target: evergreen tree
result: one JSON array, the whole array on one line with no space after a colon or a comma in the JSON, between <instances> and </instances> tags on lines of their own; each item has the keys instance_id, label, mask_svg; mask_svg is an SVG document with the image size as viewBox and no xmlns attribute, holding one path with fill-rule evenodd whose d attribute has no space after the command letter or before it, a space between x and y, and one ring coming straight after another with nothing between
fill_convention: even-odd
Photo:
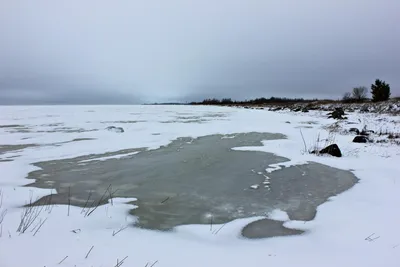
<instances>
[{"instance_id":1,"label":"evergreen tree","mask_svg":"<svg viewBox=\"0 0 400 267\"><path fill-rule=\"evenodd\" d=\"M373 102L384 101L388 100L390 96L390 88L389 84L385 83L385 82L378 79L376 79L375 83L371 85L371 89L372 99Z\"/></svg>"}]
</instances>

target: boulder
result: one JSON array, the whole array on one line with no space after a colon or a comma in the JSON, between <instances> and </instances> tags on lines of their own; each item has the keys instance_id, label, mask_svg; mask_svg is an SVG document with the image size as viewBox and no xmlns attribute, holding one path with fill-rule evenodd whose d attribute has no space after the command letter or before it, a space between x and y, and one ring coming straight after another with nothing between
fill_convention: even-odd
<instances>
[{"instance_id":1,"label":"boulder","mask_svg":"<svg viewBox=\"0 0 400 267\"><path fill-rule=\"evenodd\" d=\"M313 104L309 104L304 107L308 110L318 110L319 108L317 105Z\"/></svg>"},{"instance_id":2,"label":"boulder","mask_svg":"<svg viewBox=\"0 0 400 267\"><path fill-rule=\"evenodd\" d=\"M349 132L353 132L357 134L358 136L360 133L359 129L355 128L351 128L350 127Z\"/></svg>"},{"instance_id":3,"label":"boulder","mask_svg":"<svg viewBox=\"0 0 400 267\"><path fill-rule=\"evenodd\" d=\"M337 144L332 144L323 149L318 152L321 154L329 154L336 157L342 157L342 153Z\"/></svg>"},{"instance_id":4,"label":"boulder","mask_svg":"<svg viewBox=\"0 0 400 267\"><path fill-rule=\"evenodd\" d=\"M121 127L110 126L106 128L107 130L112 131L118 133L123 133L124 131L125 130Z\"/></svg>"},{"instance_id":5,"label":"boulder","mask_svg":"<svg viewBox=\"0 0 400 267\"><path fill-rule=\"evenodd\" d=\"M345 113L343 109L344 108L339 107L337 109L336 107L334 111L327 114L328 116L328 118L338 119L343 120L341 119L346 119L348 118L344 117Z\"/></svg>"},{"instance_id":6,"label":"boulder","mask_svg":"<svg viewBox=\"0 0 400 267\"><path fill-rule=\"evenodd\" d=\"M301 110L301 111L305 113L310 111L305 107Z\"/></svg>"},{"instance_id":7,"label":"boulder","mask_svg":"<svg viewBox=\"0 0 400 267\"><path fill-rule=\"evenodd\" d=\"M356 136L353 140L353 142L358 143L365 143L369 142L369 141L368 137L367 137L363 135L360 135Z\"/></svg>"},{"instance_id":8,"label":"boulder","mask_svg":"<svg viewBox=\"0 0 400 267\"><path fill-rule=\"evenodd\" d=\"M365 105L360 108L360 112L363 113L369 112L369 108L368 105Z\"/></svg>"}]
</instances>

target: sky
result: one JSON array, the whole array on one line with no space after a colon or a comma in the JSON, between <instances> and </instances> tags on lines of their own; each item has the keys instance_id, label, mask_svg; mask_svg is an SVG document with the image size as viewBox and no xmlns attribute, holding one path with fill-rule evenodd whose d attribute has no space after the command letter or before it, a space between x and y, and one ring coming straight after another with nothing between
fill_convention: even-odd
<instances>
[{"instance_id":1,"label":"sky","mask_svg":"<svg viewBox=\"0 0 400 267\"><path fill-rule=\"evenodd\" d=\"M343 94L356 86L369 86L378 78L390 83L392 95L400 97L400 0L201 0L120 0L116 1L102 0L0 0L0 104L125 104L180 101L195 101L212 97L229 97L238 100L265 97L341 98Z\"/></svg>"}]
</instances>

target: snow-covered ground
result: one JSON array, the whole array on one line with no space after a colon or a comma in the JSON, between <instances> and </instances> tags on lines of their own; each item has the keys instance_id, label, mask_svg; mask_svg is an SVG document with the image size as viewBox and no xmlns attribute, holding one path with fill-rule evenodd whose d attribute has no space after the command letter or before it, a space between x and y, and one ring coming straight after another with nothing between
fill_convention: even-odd
<instances>
[{"instance_id":1,"label":"snow-covered ground","mask_svg":"<svg viewBox=\"0 0 400 267\"><path fill-rule=\"evenodd\" d=\"M293 113L233 108L190 106L51 106L47 107L32 106L28 107L0 107L0 150L5 145L37 145L18 150L9 151L0 155L0 267L53 266L202 266L364 266L400 266L400 213L398 207L400 203L400 146L390 143L378 143L360 144L352 143L353 135L346 133L347 129L356 127L361 130L364 126L377 132L400 133L400 118L383 115L351 113L348 120L337 122L326 118L325 112ZM145 147L153 149L166 144L179 137L195 137L219 133L227 134L252 131L282 133L286 135L288 139L263 142L265 146L247 149L274 153L292 160L283 164L287 166L312 161L351 171L361 180L353 188L321 205L314 220L309 222L291 221L285 212L277 210L267 216L276 220L285 221L285 227L306 230L304 235L254 240L247 240L240 237L240 231L246 224L259 218L240 219L229 223L222 227L218 225L193 225L177 227L174 232L158 232L126 227L136 219L128 214L133 199L116 199L85 217L81 208L60 205L43 208L31 225L23 224L27 230L23 233L17 231L21 221L22 205L52 191L22 186L33 182L24 178L36 168L29 164L34 162ZM304 151L336 142L342 150L343 157L318 156ZM106 130L108 126L123 127L124 133ZM123 157L137 152L127 150L119 155ZM281 166L269 166L268 171L277 171ZM101 159L115 158L119 156L112 153Z\"/></svg>"}]
</instances>

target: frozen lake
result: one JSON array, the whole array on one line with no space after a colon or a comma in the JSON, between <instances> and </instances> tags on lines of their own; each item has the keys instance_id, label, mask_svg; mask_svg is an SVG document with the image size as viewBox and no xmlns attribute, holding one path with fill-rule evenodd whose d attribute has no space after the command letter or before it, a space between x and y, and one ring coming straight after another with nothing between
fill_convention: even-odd
<instances>
[{"instance_id":1,"label":"frozen lake","mask_svg":"<svg viewBox=\"0 0 400 267\"><path fill-rule=\"evenodd\" d=\"M263 110L198 106L14 106L0 108L0 266L114 266L125 257L125 266L182 266L203 267L270 265L275 266L379 266L384 258L387 266L398 267L399 232L396 205L400 202L399 147L383 143L360 144L352 143L353 135L347 132L352 126L361 129L366 125L376 132L385 129L391 132L399 132L400 118L387 115L348 113L349 119L337 122L317 110L306 113L270 112ZM306 150L324 146L331 142L337 143L342 151L342 158L309 154ZM17 231L24 215L29 209L23 205L36 201L52 205L31 210L30 222L25 222L26 231Z\"/></svg>"},{"instance_id":2,"label":"frozen lake","mask_svg":"<svg viewBox=\"0 0 400 267\"><path fill-rule=\"evenodd\" d=\"M286 138L280 134L250 132L226 135L211 135L198 138L179 138L168 145L155 150L135 149L129 150L138 153L117 159L106 159L107 155L88 156L36 163L41 170L30 173L28 177L37 181L29 186L45 188L55 188L58 193L43 198L36 203L66 204L79 205L84 207L107 203L110 197L137 198L136 204L139 208L131 210L131 214L137 216L138 220L135 226L158 230L171 230L176 226L192 224L222 224L236 219L257 216L264 216L275 209L286 211L292 220L312 220L316 213L316 208L330 197L343 192L355 184L357 180L352 173L315 163L289 167L270 173L265 171L270 165L284 162L289 160L267 152L234 150L232 148L262 146L262 140L277 140ZM277 223L267 219L247 226L244 235L251 238L284 235L300 232L280 227L271 227Z\"/></svg>"}]
</instances>

